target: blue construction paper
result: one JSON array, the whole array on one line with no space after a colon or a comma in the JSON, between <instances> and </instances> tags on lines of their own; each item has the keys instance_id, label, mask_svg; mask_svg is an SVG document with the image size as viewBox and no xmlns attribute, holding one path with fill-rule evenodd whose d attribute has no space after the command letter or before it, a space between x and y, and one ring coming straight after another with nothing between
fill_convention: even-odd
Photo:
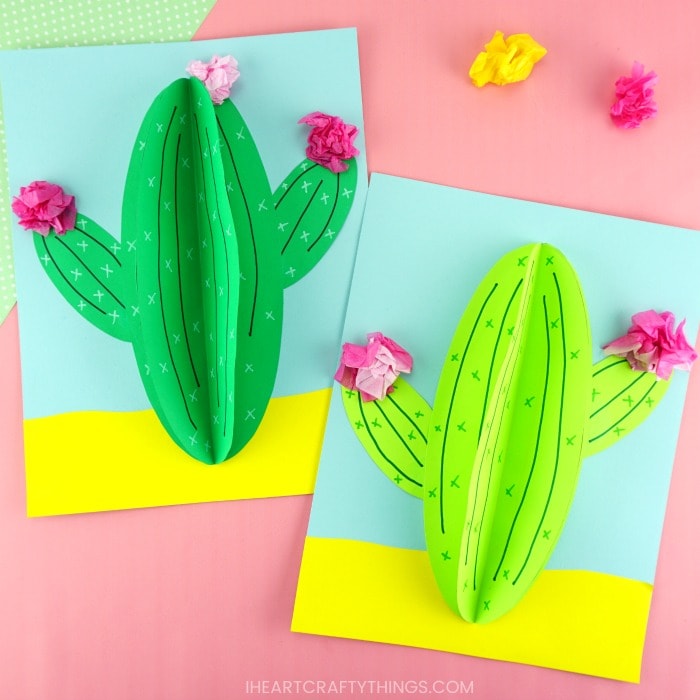
<instances>
[{"instance_id":1,"label":"blue construction paper","mask_svg":"<svg viewBox=\"0 0 700 700\"><path fill-rule=\"evenodd\" d=\"M191 59L209 60L213 54L232 54L238 59L241 76L232 89L232 98L254 135L273 188L304 158L308 127L296 124L299 118L316 110L339 115L360 128L356 202L339 236L324 259L305 279L286 290L282 349L274 396L287 396L329 387L342 323L358 235L367 180L356 30L338 30L167 44L0 52L0 67L11 193L35 179L57 182L76 197L79 210L119 238L123 187L134 140L144 114L157 94L175 79L186 76L185 68ZM130 345L113 339L90 325L69 307L39 268L30 235L14 223L15 260L21 330L24 407L26 419L80 410L130 411L149 408Z\"/></svg>"},{"instance_id":2,"label":"blue construction paper","mask_svg":"<svg viewBox=\"0 0 700 700\"><path fill-rule=\"evenodd\" d=\"M603 357L601 346L626 332L632 313L650 308L673 311L678 319L687 317L687 336L694 341L700 318L700 275L696 272L700 253L699 232L449 188L374 173L371 181L343 336L344 342L363 343L367 332L381 331L410 351L415 361L409 381L431 404L449 344L462 313L483 276L509 250L531 242L547 242L561 249L578 273L589 309L595 361ZM639 428L613 446L584 460L579 484L566 526L547 567L551 569L586 569L653 583L666 500L688 378L685 372L675 372L670 388L657 408ZM412 549L424 549L422 502L397 488L372 462L349 426L338 387L333 396L317 481L309 529L310 536L350 539Z\"/></svg>"}]
</instances>

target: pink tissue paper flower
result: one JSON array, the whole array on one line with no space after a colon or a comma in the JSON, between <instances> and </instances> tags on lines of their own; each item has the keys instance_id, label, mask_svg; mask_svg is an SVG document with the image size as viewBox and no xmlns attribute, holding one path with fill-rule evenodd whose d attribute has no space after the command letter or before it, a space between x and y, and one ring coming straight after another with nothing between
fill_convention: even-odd
<instances>
[{"instance_id":1,"label":"pink tissue paper flower","mask_svg":"<svg viewBox=\"0 0 700 700\"><path fill-rule=\"evenodd\" d=\"M307 158L327 168L334 173L340 173L348 169L348 164L343 161L359 155L359 151L353 146L353 142L358 133L357 127L346 123L339 117L319 112L313 112L300 119L298 123L308 125L313 127L308 137L308 145L306 151Z\"/></svg>"},{"instance_id":2,"label":"pink tissue paper flower","mask_svg":"<svg viewBox=\"0 0 700 700\"><path fill-rule=\"evenodd\" d=\"M636 61L633 64L631 76L622 76L615 82L616 101L610 109L610 115L616 126L627 129L640 127L643 120L655 117L657 113L657 105L653 99L654 93L653 87L658 83L658 76L654 71L644 74L644 66Z\"/></svg>"},{"instance_id":3,"label":"pink tissue paper flower","mask_svg":"<svg viewBox=\"0 0 700 700\"><path fill-rule=\"evenodd\" d=\"M656 373L659 379L667 379L671 376L673 369L689 370L697 355L686 339L683 330L685 320L680 323L674 332L675 317L669 310L660 314L652 310L648 310L632 315L632 325L628 330L627 334L603 347L605 354L625 357L634 370Z\"/></svg>"},{"instance_id":4,"label":"pink tissue paper flower","mask_svg":"<svg viewBox=\"0 0 700 700\"><path fill-rule=\"evenodd\" d=\"M334 378L343 386L354 391L359 391L362 399L365 402L383 398L393 391L393 385L400 373L409 373L412 368L412 356L394 341L378 332L367 334L368 342L366 346L344 343L340 363Z\"/></svg>"},{"instance_id":5,"label":"pink tissue paper flower","mask_svg":"<svg viewBox=\"0 0 700 700\"><path fill-rule=\"evenodd\" d=\"M45 236L53 229L57 235L62 235L75 227L76 213L75 198L66 194L60 186L46 181L35 181L26 186L21 188L18 196L14 197L11 206L13 211L19 219L19 224L27 230L33 230Z\"/></svg>"},{"instance_id":6,"label":"pink tissue paper flower","mask_svg":"<svg viewBox=\"0 0 700 700\"><path fill-rule=\"evenodd\" d=\"M237 70L238 62L230 55L222 57L214 55L210 62L206 63L196 60L190 62L186 69L189 74L203 82L214 104L220 104L229 97L233 83L238 79L241 73Z\"/></svg>"}]
</instances>

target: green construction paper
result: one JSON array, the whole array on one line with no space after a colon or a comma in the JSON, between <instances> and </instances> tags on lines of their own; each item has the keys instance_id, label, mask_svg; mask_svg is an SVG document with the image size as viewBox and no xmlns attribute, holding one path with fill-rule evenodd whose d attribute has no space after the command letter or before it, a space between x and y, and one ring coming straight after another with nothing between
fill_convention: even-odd
<instances>
[{"instance_id":1,"label":"green construction paper","mask_svg":"<svg viewBox=\"0 0 700 700\"><path fill-rule=\"evenodd\" d=\"M671 380L661 380L653 373L633 370L626 359L612 356L597 363L593 366L592 404L583 456L589 456L610 446L618 440L624 437L641 424L656 407L668 388Z\"/></svg>"},{"instance_id":2,"label":"green construction paper","mask_svg":"<svg viewBox=\"0 0 700 700\"><path fill-rule=\"evenodd\" d=\"M166 4L153 0L125 3L121 0L103 0L96 2L88 0L3 0L3 22L0 28L0 50L130 43L153 41L174 41L190 39L214 4L216 0L171 0ZM15 286L12 254L9 203L12 195L9 191L3 117L0 99L0 207L0 324L15 303Z\"/></svg>"},{"instance_id":3,"label":"green construction paper","mask_svg":"<svg viewBox=\"0 0 700 700\"><path fill-rule=\"evenodd\" d=\"M423 398L400 376L394 385L394 391L381 400L362 402L359 392L342 388L343 403L351 425L358 438L369 454L386 476L407 493L418 498L423 498L424 468L427 444L427 436L430 428L431 408Z\"/></svg>"},{"instance_id":4,"label":"green construction paper","mask_svg":"<svg viewBox=\"0 0 700 700\"><path fill-rule=\"evenodd\" d=\"M63 296L76 311L101 330L120 340L130 341L130 333L127 318L129 312L124 294L124 270L119 255L120 243L89 218L78 212L75 227L68 235L58 235L51 231L46 237L35 232L34 242L37 253L46 273Z\"/></svg>"},{"instance_id":5,"label":"green construction paper","mask_svg":"<svg viewBox=\"0 0 700 700\"><path fill-rule=\"evenodd\" d=\"M347 171L335 174L326 168L309 160L302 161L285 179L274 193L274 206L279 218L278 231L281 246L285 279L285 286L292 284L308 273L333 243L352 205L357 179L357 165L354 159L349 159Z\"/></svg>"},{"instance_id":6,"label":"green construction paper","mask_svg":"<svg viewBox=\"0 0 700 700\"><path fill-rule=\"evenodd\" d=\"M590 393L592 352L587 312L577 276L560 251L544 243L519 248L503 257L483 280L463 315L449 349L435 396L425 470L424 520L427 545L438 586L451 609L470 622L488 622L507 612L520 600L547 561L563 527L577 482Z\"/></svg>"}]
</instances>

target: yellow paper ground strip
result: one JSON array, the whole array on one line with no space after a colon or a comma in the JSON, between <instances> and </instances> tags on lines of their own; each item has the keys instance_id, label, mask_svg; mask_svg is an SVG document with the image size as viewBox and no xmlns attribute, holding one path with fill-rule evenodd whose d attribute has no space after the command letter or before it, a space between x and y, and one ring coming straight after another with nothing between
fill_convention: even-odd
<instances>
[{"instance_id":1,"label":"yellow paper ground strip","mask_svg":"<svg viewBox=\"0 0 700 700\"><path fill-rule=\"evenodd\" d=\"M643 646L652 590L649 584L619 577L586 571L543 571L532 588L513 611L486 626L467 623L451 612L441 598L431 572L427 553L353 541L307 537L302 564L292 625L293 631L398 644L516 662L639 683Z\"/></svg>"},{"instance_id":2,"label":"yellow paper ground strip","mask_svg":"<svg viewBox=\"0 0 700 700\"><path fill-rule=\"evenodd\" d=\"M313 490L331 390L324 390L272 400L255 436L242 452L223 464L212 466L202 464L190 458L171 441L152 410L119 413L83 412L26 420L24 424L28 516L38 516L226 500L308 494Z\"/></svg>"}]
</instances>

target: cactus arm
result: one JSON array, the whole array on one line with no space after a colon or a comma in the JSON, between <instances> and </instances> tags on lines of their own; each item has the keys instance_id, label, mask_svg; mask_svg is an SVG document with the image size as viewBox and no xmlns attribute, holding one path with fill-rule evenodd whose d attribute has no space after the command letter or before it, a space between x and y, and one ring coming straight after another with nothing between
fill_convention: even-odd
<instances>
[{"instance_id":1,"label":"cactus arm","mask_svg":"<svg viewBox=\"0 0 700 700\"><path fill-rule=\"evenodd\" d=\"M232 102L227 100L215 109L218 128L226 194L233 217L240 262L239 284L240 288L239 308L235 332L238 356L235 373L236 390L235 399L236 431L228 456L232 456L245 446L257 429L270 399L275 382L281 341L283 305L281 278L281 264L274 228L276 220L270 186L253 137L243 118Z\"/></svg>"},{"instance_id":2,"label":"cactus arm","mask_svg":"<svg viewBox=\"0 0 700 700\"><path fill-rule=\"evenodd\" d=\"M78 213L75 228L61 236L51 233L47 236L34 233L34 245L42 267L57 289L74 309L99 329L120 340L130 341L128 318L130 310L127 306L119 242L88 217Z\"/></svg>"},{"instance_id":3,"label":"cactus arm","mask_svg":"<svg viewBox=\"0 0 700 700\"><path fill-rule=\"evenodd\" d=\"M359 392L341 388L344 407L353 430L369 455L385 475L408 494L419 498L423 498L423 472L431 410L429 405L403 378L399 378L394 385L394 391L381 400L362 402Z\"/></svg>"},{"instance_id":4,"label":"cactus arm","mask_svg":"<svg viewBox=\"0 0 700 700\"><path fill-rule=\"evenodd\" d=\"M579 398L590 391L591 342L586 310L577 277L561 252L545 244L536 244L513 251L502 258L483 280L461 320L446 359L435 399L425 470L425 492L435 490L436 498L424 498L425 530L431 564L441 592L452 609L466 620L485 623L502 615L517 604L546 563L562 529L579 474L587 407Z\"/></svg>"},{"instance_id":5,"label":"cactus arm","mask_svg":"<svg viewBox=\"0 0 700 700\"><path fill-rule=\"evenodd\" d=\"M659 380L654 373L634 371L625 358L611 356L604 359L593 366L592 403L584 448L584 456L592 455L610 446L628 434L645 420L656 407L668 388L670 380Z\"/></svg>"},{"instance_id":6,"label":"cactus arm","mask_svg":"<svg viewBox=\"0 0 700 700\"><path fill-rule=\"evenodd\" d=\"M127 176L123 214L127 262L135 288L131 303L137 311L132 319L134 350L144 386L157 415L175 442L192 457L209 464L225 460L233 441L236 345L233 340L238 299L238 256L235 244L226 234L234 225L228 203L222 165L215 148L219 132L210 98L199 81L178 80L161 92L148 111L137 138Z\"/></svg>"},{"instance_id":7,"label":"cactus arm","mask_svg":"<svg viewBox=\"0 0 700 700\"><path fill-rule=\"evenodd\" d=\"M282 278L284 287L292 285L306 275L324 255L338 235L351 209L357 182L357 161L353 158L348 161L348 169L341 173L333 173L328 169L309 160L302 161L285 179L272 196L278 219L278 243L282 258Z\"/></svg>"}]
</instances>

